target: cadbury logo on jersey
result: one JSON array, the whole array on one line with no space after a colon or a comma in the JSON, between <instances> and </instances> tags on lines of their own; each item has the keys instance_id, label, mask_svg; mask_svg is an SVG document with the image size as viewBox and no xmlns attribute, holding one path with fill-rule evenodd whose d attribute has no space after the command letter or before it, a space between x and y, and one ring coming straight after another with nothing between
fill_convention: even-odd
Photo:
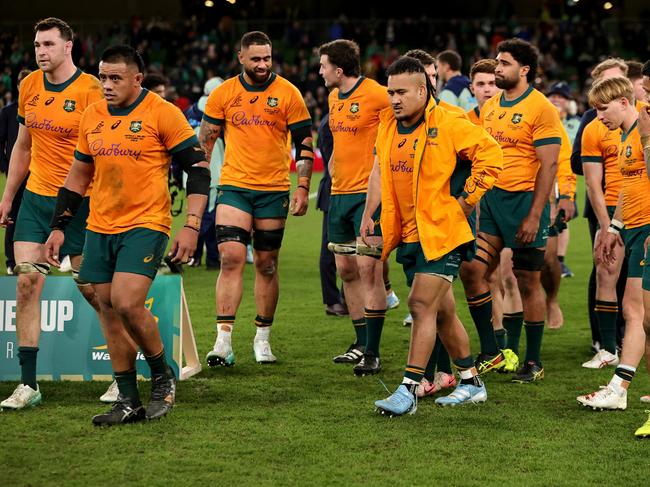
<instances>
[{"instance_id":1,"label":"cadbury logo on jersey","mask_svg":"<svg viewBox=\"0 0 650 487\"><path fill-rule=\"evenodd\" d=\"M273 120L267 120L263 118L259 115L251 115L249 118L244 111L240 111L234 113L231 119L234 126L261 126L274 127L277 125L277 121Z\"/></svg>"},{"instance_id":2,"label":"cadbury logo on jersey","mask_svg":"<svg viewBox=\"0 0 650 487\"><path fill-rule=\"evenodd\" d=\"M64 102L63 109L67 112L72 112L75 110L76 106L76 101L74 100L66 99Z\"/></svg>"},{"instance_id":3,"label":"cadbury logo on jersey","mask_svg":"<svg viewBox=\"0 0 650 487\"><path fill-rule=\"evenodd\" d=\"M102 157L132 157L137 161L142 153L142 150L135 150L128 147L122 147L122 143L111 143L108 147L104 147L104 141L101 139L96 139L90 145L90 150L93 157L101 156Z\"/></svg>"},{"instance_id":4,"label":"cadbury logo on jersey","mask_svg":"<svg viewBox=\"0 0 650 487\"><path fill-rule=\"evenodd\" d=\"M142 121L131 121L129 129L131 132L136 133L140 132L142 129Z\"/></svg>"},{"instance_id":5,"label":"cadbury logo on jersey","mask_svg":"<svg viewBox=\"0 0 650 487\"><path fill-rule=\"evenodd\" d=\"M73 131L73 128L56 125L54 119L44 119L39 121L35 113L28 113L25 122L25 126L32 129L39 130L43 130L54 133L58 133L63 134L67 137L71 135Z\"/></svg>"},{"instance_id":6,"label":"cadbury logo on jersey","mask_svg":"<svg viewBox=\"0 0 650 487\"><path fill-rule=\"evenodd\" d=\"M47 106L48 106L54 101L55 97L51 97L47 99L44 104Z\"/></svg>"}]
</instances>

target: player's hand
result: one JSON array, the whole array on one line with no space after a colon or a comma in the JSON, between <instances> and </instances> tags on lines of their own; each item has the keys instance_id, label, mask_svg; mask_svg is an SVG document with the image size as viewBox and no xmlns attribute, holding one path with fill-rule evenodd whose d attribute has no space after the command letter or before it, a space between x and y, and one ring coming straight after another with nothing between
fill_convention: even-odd
<instances>
[{"instance_id":1,"label":"player's hand","mask_svg":"<svg viewBox=\"0 0 650 487\"><path fill-rule=\"evenodd\" d=\"M360 227L360 235L365 245L370 245L366 238L366 237L370 236L374 236L375 222L371 215L367 215L365 212L362 216Z\"/></svg>"},{"instance_id":2,"label":"player's hand","mask_svg":"<svg viewBox=\"0 0 650 487\"><path fill-rule=\"evenodd\" d=\"M171 261L175 263L187 263L193 255L196 250L199 232L190 227L183 227L176 235L174 239L168 256L171 257Z\"/></svg>"},{"instance_id":3,"label":"player's hand","mask_svg":"<svg viewBox=\"0 0 650 487\"><path fill-rule=\"evenodd\" d=\"M308 192L305 188L299 187L294 191L289 208L290 212L293 216L302 216L306 214L308 207L309 196Z\"/></svg>"},{"instance_id":4,"label":"player's hand","mask_svg":"<svg viewBox=\"0 0 650 487\"><path fill-rule=\"evenodd\" d=\"M620 234L614 234L610 232L601 232L604 234L601 238L600 246L597 250L597 260L607 265L610 265L616 262L616 254L614 251L617 246L622 246L623 244Z\"/></svg>"},{"instance_id":5,"label":"player's hand","mask_svg":"<svg viewBox=\"0 0 650 487\"><path fill-rule=\"evenodd\" d=\"M60 267L60 263L59 254L61 248L64 242L65 238L64 232L60 230L53 230L50 234L45 244L45 256L48 263L57 267Z\"/></svg>"},{"instance_id":6,"label":"player's hand","mask_svg":"<svg viewBox=\"0 0 650 487\"><path fill-rule=\"evenodd\" d=\"M564 210L564 222L568 222L575 217L575 203L569 199L564 198L560 199L557 205L558 213L560 210Z\"/></svg>"},{"instance_id":7,"label":"player's hand","mask_svg":"<svg viewBox=\"0 0 650 487\"><path fill-rule=\"evenodd\" d=\"M14 223L9 216L11 211L12 206L12 202L7 202L3 199L0 203L0 226L5 227Z\"/></svg>"},{"instance_id":8,"label":"player's hand","mask_svg":"<svg viewBox=\"0 0 650 487\"><path fill-rule=\"evenodd\" d=\"M648 110L649 107L644 107L645 109L640 110L638 118L638 122L637 129L639 133L640 137L650 137L650 113Z\"/></svg>"},{"instance_id":9,"label":"player's hand","mask_svg":"<svg viewBox=\"0 0 650 487\"><path fill-rule=\"evenodd\" d=\"M540 218L529 214L522 221L519 227L515 236L516 240L522 244L527 245L533 242L539 230Z\"/></svg>"},{"instance_id":10,"label":"player's hand","mask_svg":"<svg viewBox=\"0 0 650 487\"><path fill-rule=\"evenodd\" d=\"M457 200L462 209L465 216L467 218L471 215L474 210L474 206L467 204L464 197L460 196Z\"/></svg>"}]
</instances>

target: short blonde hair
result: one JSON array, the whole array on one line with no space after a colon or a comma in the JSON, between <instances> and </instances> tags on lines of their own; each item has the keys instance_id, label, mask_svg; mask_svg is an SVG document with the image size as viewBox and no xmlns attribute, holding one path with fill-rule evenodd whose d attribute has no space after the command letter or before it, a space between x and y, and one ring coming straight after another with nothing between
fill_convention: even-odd
<instances>
[{"instance_id":1,"label":"short blonde hair","mask_svg":"<svg viewBox=\"0 0 650 487\"><path fill-rule=\"evenodd\" d=\"M613 101L621 98L625 98L632 104L634 104L633 86L627 78L619 76L598 81L591 88L588 95L589 104L594 107L601 107L608 104Z\"/></svg>"},{"instance_id":2,"label":"short blonde hair","mask_svg":"<svg viewBox=\"0 0 650 487\"><path fill-rule=\"evenodd\" d=\"M595 66L591 72L591 77L595 80L599 79L603 72L606 70L614 68L619 68L621 71L623 76L627 76L628 67L624 60L619 58L608 58Z\"/></svg>"}]
</instances>

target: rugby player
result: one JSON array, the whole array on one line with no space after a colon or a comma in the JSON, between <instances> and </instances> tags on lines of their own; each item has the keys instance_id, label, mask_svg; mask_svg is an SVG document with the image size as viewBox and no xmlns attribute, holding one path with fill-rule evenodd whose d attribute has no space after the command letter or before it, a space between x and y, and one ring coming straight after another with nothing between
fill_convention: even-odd
<instances>
[{"instance_id":1,"label":"rugby player","mask_svg":"<svg viewBox=\"0 0 650 487\"><path fill-rule=\"evenodd\" d=\"M484 127L501 145L504 155L504 167L494 188L481 200L477 255L464 265L464 284L467 295L478 305L490 300L490 290L485 276L496 266L498 253L505 247L513 248L513 269L522 298L527 341L525 362L512 379L516 382L532 382L543 378L544 371L540 356L544 326L545 302L540 277L550 220L548 202L555 178L562 131L558 113L542 93L532 87L537 67L538 51L529 43L516 38L499 43L495 73L497 86L504 91L486 102L481 111L481 121ZM477 324L478 329L491 330L491 312L482 314ZM518 336L521 330L512 327L513 336Z\"/></svg>"},{"instance_id":2,"label":"rugby player","mask_svg":"<svg viewBox=\"0 0 650 487\"><path fill-rule=\"evenodd\" d=\"M613 376L609 383L594 393L578 396L577 400L585 406L597 409L627 409L627 391L634 376L639 363L646 350L648 320L644 311L647 295L645 291L650 290L650 281L644 264L646 253L644 245L650 233L650 203L647 198L650 186L643 148L649 144L646 136L642 142L638 126L639 113L637 109L632 83L625 77L614 77L597 82L589 92L589 102L597 111L598 120L618 136L618 166L622 176L622 188L609 226L597 243L595 251L596 259L611 265L622 258L621 248L624 242L626 252L629 256L627 279L623 303L623 309L626 325L622 351ZM643 118L648 112L643 108Z\"/></svg>"},{"instance_id":3,"label":"rugby player","mask_svg":"<svg viewBox=\"0 0 650 487\"><path fill-rule=\"evenodd\" d=\"M206 355L208 366L232 366L235 362L231 336L243 291L243 274L246 261L246 249L252 235L255 271L256 334L252 345L257 363L273 363L277 360L270 347L270 335L279 296L278 259L288 212L296 216L304 215L307 210L313 162L311 119L299 90L287 80L272 71L272 47L270 38L263 32L253 31L242 35L238 57L244 72L224 82L211 92L207 101L199 133L199 141L209 159L216 139L224 132L226 148L217 195L216 223L221 269L216 285L217 335L213 349ZM286 153L289 131L296 150L296 164L298 176L298 186L290 199L290 159Z\"/></svg>"},{"instance_id":4,"label":"rugby player","mask_svg":"<svg viewBox=\"0 0 650 487\"><path fill-rule=\"evenodd\" d=\"M15 226L14 245L16 264L14 272L17 276L16 299L16 323L21 371L21 381L11 396L0 404L1 408L20 409L41 403L42 397L36 378L38 345L41 326L40 299L45 279L51 268L45 258L44 246L49 234L49 223L54 209L57 192L63 184L71 164L78 135L79 122L87 106L101 99L102 93L98 80L77 68L72 61L73 31L67 23L57 18L47 18L34 25L34 45L36 61L39 67L22 81L19 97L18 118L20 123L17 141L12 152L7 181L0 205L0 225L5 226L12 222L9 218L14 197L25 179L29 175ZM71 255L74 278L82 295L98 311L98 307L94 289L78 277L85 235L88 201L87 197L82 200L76 217L67 228L67 240L61 254Z\"/></svg>"},{"instance_id":5,"label":"rugby player","mask_svg":"<svg viewBox=\"0 0 650 487\"><path fill-rule=\"evenodd\" d=\"M176 379L167 362L156 319L145 306L145 300L166 248L171 228L170 199L168 188L168 174L171 157L187 172L187 220L172 243L170 254L174 262L187 263L196 247L201 217L209 194L210 175L205 156L192 129L179 109L159 96L141 87L145 63L134 48L124 45L108 47L103 53L99 66L99 76L105 99L91 105L84 113L79 125L79 137L72 166L63 187L59 189L51 225L52 231L45 246L47 261L53 265L60 265L60 252L66 238L64 232L78 212L89 183L93 181L90 210L80 278L93 284L98 297L104 330L119 395L109 412L92 417L93 425L106 426L160 418L170 411L175 401ZM142 351L151 370L151 398L146 408L140 403L135 364L137 352L129 336Z\"/></svg>"},{"instance_id":6,"label":"rugby player","mask_svg":"<svg viewBox=\"0 0 650 487\"><path fill-rule=\"evenodd\" d=\"M335 254L336 265L344 286L344 293L356 335L356 340L345 353L334 357L334 363L356 363L353 370L359 376L378 373L381 369L380 342L387 306L383 275L383 268L378 248L381 244L379 225L379 208L374 215L377 229L368 245L364 244L359 232L365 202L369 176L373 163L373 152L379 121L379 112L389 106L385 88L373 80L360 75L360 58L358 45L352 41L339 39L320 46L320 73L330 91L328 100L330 117L329 122L334 142L333 152L329 162L329 166L332 182L328 227L329 247Z\"/></svg>"},{"instance_id":7,"label":"rugby player","mask_svg":"<svg viewBox=\"0 0 650 487\"><path fill-rule=\"evenodd\" d=\"M361 229L361 235L372 235L374 231L373 214L382 202L381 224L384 241L382 260L397 248L397 261L402 264L411 288L408 301L410 311L414 319L408 361L402 383L391 396L374 404L382 413L390 415L413 414L417 408L416 393L436 340L436 316L439 310L455 315L455 305L448 298L453 279L457 276L461 261L471 257L474 249L474 235L467 219L474 210L474 206L497 179L502 166L502 153L497 143L485 131L471 123L465 115L441 108L435 100L422 63L412 57L402 56L388 68L388 93L392 108L382 111L376 146L377 155L372 174ZM474 366L467 333L458 320L441 319L440 335L460 372L461 382L451 395L435 400L440 405L455 405L470 402L485 402L488 394ZM449 191L452 177L457 170L457 160L459 156L472 162L470 175L465 182L461 196L455 197Z\"/></svg>"}]
</instances>

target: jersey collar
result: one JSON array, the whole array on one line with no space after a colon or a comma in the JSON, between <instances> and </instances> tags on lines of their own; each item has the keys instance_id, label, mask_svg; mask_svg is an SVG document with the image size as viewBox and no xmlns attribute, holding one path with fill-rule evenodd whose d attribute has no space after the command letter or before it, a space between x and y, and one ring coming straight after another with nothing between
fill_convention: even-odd
<instances>
[{"instance_id":1,"label":"jersey collar","mask_svg":"<svg viewBox=\"0 0 650 487\"><path fill-rule=\"evenodd\" d=\"M638 119L637 119L628 131L622 133L621 138L621 142L625 142L628 137L633 131L636 127L638 123Z\"/></svg>"},{"instance_id":2,"label":"jersey collar","mask_svg":"<svg viewBox=\"0 0 650 487\"><path fill-rule=\"evenodd\" d=\"M62 92L79 77L82 73L81 69L78 67L76 71L69 79L62 83L56 84L49 82L44 72L43 73L44 86L46 91L55 92Z\"/></svg>"},{"instance_id":3,"label":"jersey collar","mask_svg":"<svg viewBox=\"0 0 650 487\"><path fill-rule=\"evenodd\" d=\"M113 107L108 104L108 110L111 116L125 116L130 114L142 101L149 92L149 90L142 88L141 92L133 103L126 107Z\"/></svg>"},{"instance_id":4,"label":"jersey collar","mask_svg":"<svg viewBox=\"0 0 650 487\"><path fill-rule=\"evenodd\" d=\"M365 78L364 76L360 76L359 80L355 83L355 84L348 92L344 93L339 90L338 95L338 99L343 100L349 98L352 94L359 86Z\"/></svg>"},{"instance_id":5,"label":"jersey collar","mask_svg":"<svg viewBox=\"0 0 650 487\"><path fill-rule=\"evenodd\" d=\"M261 92L265 91L268 87L277 77L276 73L272 72L268 79L261 85L252 85L247 82L244 77L243 73L238 76L239 80L242 85L246 91L251 92Z\"/></svg>"},{"instance_id":6,"label":"jersey collar","mask_svg":"<svg viewBox=\"0 0 650 487\"><path fill-rule=\"evenodd\" d=\"M418 121L409 127L405 127L399 120L397 123L397 130L398 134L402 135L406 135L411 134L424 122L424 114L423 114Z\"/></svg>"},{"instance_id":7,"label":"jersey collar","mask_svg":"<svg viewBox=\"0 0 650 487\"><path fill-rule=\"evenodd\" d=\"M526 98L533 90L533 86L529 85L525 92L516 99L510 101L506 100L502 92L499 101L500 107L512 107Z\"/></svg>"}]
</instances>

